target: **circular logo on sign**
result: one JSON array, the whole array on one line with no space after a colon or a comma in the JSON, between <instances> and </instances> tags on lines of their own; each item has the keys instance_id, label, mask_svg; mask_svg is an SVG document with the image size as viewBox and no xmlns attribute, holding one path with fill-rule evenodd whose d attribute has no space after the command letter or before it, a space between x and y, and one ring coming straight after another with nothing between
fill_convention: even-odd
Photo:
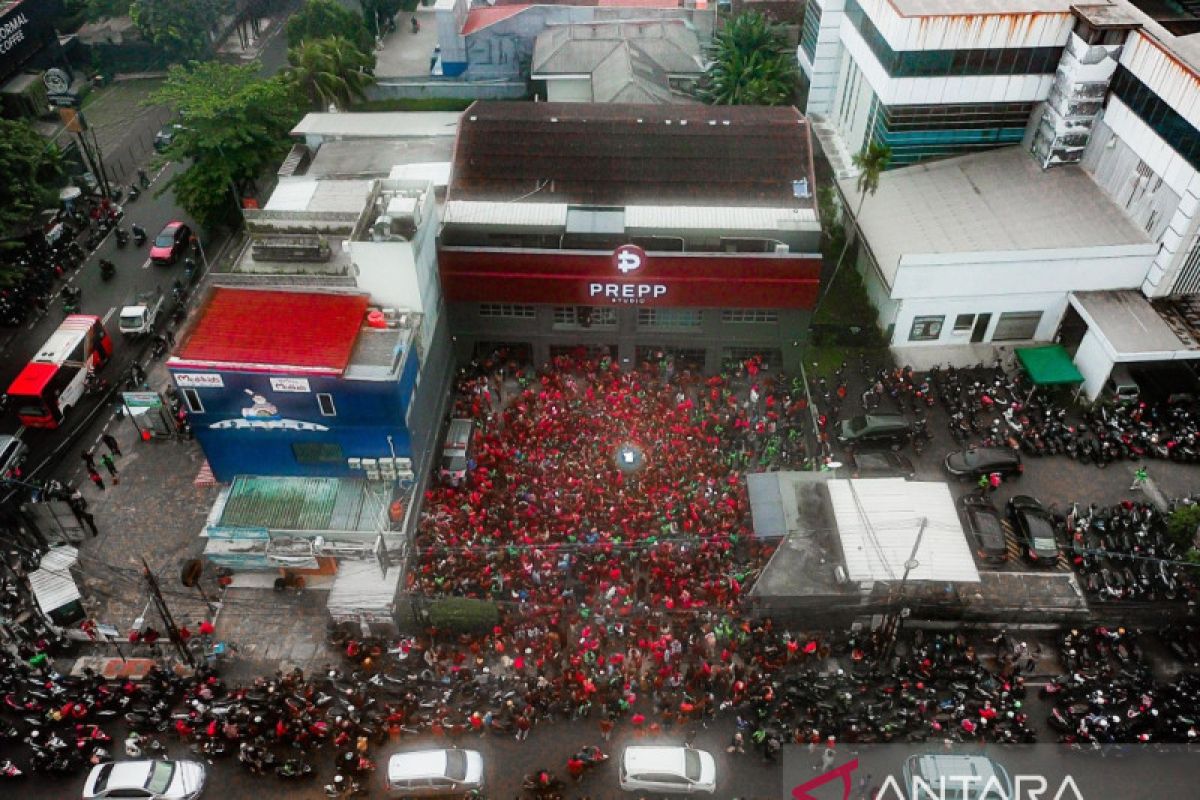
<instances>
[{"instance_id":1,"label":"circular logo on sign","mask_svg":"<svg viewBox=\"0 0 1200 800\"><path fill-rule=\"evenodd\" d=\"M629 244L618 247L614 252L612 258L614 267L622 274L627 274L635 271L642 267L646 259L646 255L643 249L636 245Z\"/></svg>"},{"instance_id":2,"label":"circular logo on sign","mask_svg":"<svg viewBox=\"0 0 1200 800\"><path fill-rule=\"evenodd\" d=\"M49 94L66 94L69 89L69 79L67 75L63 70L56 68L52 68L45 71L43 75L43 81Z\"/></svg>"}]
</instances>

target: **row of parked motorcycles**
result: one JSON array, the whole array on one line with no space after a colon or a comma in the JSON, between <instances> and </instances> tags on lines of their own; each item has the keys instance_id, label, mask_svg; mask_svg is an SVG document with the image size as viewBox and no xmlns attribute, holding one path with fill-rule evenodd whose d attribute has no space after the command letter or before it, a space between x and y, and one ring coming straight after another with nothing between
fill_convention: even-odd
<instances>
[{"instance_id":1,"label":"row of parked motorcycles","mask_svg":"<svg viewBox=\"0 0 1200 800\"><path fill-rule=\"evenodd\" d=\"M1058 732L1061 742L1092 747L1120 744L1190 744L1200 741L1200 673L1185 672L1170 680L1156 679L1145 660L1137 641L1140 633L1130 630L1099 627L1089 631L1074 630L1063 637L1065 673L1049 682L1040 692L1054 701L1048 721L1051 728ZM1195 629L1189 631L1192 647L1196 646Z\"/></svg>"},{"instance_id":2,"label":"row of parked motorcycles","mask_svg":"<svg viewBox=\"0 0 1200 800\"><path fill-rule=\"evenodd\" d=\"M1100 601L1173 601L1190 597L1192 585L1191 572L1178 567L1184 549L1168 533L1167 516L1150 504L1127 502L1111 506L1074 506L1065 520L1070 539L1068 552L1087 592Z\"/></svg>"}]
</instances>

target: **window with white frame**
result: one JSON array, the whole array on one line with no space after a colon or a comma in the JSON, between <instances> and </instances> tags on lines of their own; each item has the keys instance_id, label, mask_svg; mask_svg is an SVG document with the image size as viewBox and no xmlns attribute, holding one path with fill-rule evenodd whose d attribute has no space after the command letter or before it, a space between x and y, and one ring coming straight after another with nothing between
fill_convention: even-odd
<instances>
[{"instance_id":1,"label":"window with white frame","mask_svg":"<svg viewBox=\"0 0 1200 800\"><path fill-rule=\"evenodd\" d=\"M204 413L204 408L197 391L190 388L184 388L182 393L189 412L197 414Z\"/></svg>"},{"instance_id":2,"label":"window with white frame","mask_svg":"<svg viewBox=\"0 0 1200 800\"><path fill-rule=\"evenodd\" d=\"M778 322L778 311L771 309L726 309L721 311L721 322L726 323L753 324L773 324Z\"/></svg>"},{"instance_id":3,"label":"window with white frame","mask_svg":"<svg viewBox=\"0 0 1200 800\"><path fill-rule=\"evenodd\" d=\"M336 416L336 409L330 393L317 393L316 398L319 406L320 412L322 416Z\"/></svg>"},{"instance_id":4,"label":"window with white frame","mask_svg":"<svg viewBox=\"0 0 1200 800\"><path fill-rule=\"evenodd\" d=\"M958 314L955 318L953 329L954 334L960 334L968 332L973 328L976 317L974 314Z\"/></svg>"},{"instance_id":5,"label":"window with white frame","mask_svg":"<svg viewBox=\"0 0 1200 800\"><path fill-rule=\"evenodd\" d=\"M945 318L944 316L918 316L914 318L909 337L909 341L928 341L937 340L940 336Z\"/></svg>"},{"instance_id":6,"label":"window with white frame","mask_svg":"<svg viewBox=\"0 0 1200 800\"><path fill-rule=\"evenodd\" d=\"M489 318L533 319L536 315L536 310L534 305L509 304L484 303L479 305L479 316Z\"/></svg>"},{"instance_id":7,"label":"window with white frame","mask_svg":"<svg viewBox=\"0 0 1200 800\"><path fill-rule=\"evenodd\" d=\"M699 327L701 323L701 310L697 309L671 308L638 308L638 328L692 328Z\"/></svg>"}]
</instances>

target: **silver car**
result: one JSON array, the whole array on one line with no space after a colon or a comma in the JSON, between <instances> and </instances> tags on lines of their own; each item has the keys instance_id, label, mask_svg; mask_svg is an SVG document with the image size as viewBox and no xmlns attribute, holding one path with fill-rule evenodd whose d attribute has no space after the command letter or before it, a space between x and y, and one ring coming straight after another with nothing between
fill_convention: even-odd
<instances>
[{"instance_id":1,"label":"silver car","mask_svg":"<svg viewBox=\"0 0 1200 800\"><path fill-rule=\"evenodd\" d=\"M88 777L83 792L84 800L104 798L132 798L136 800L194 800L202 794L205 781L205 769L202 763L191 761L137 760L133 761L112 762L94 767Z\"/></svg>"}]
</instances>

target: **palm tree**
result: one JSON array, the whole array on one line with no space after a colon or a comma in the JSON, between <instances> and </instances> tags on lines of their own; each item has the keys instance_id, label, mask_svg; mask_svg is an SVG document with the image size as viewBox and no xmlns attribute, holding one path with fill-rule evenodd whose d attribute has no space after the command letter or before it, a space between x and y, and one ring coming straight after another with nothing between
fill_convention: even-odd
<instances>
[{"instance_id":1,"label":"palm tree","mask_svg":"<svg viewBox=\"0 0 1200 800\"><path fill-rule=\"evenodd\" d=\"M891 158L891 147L871 141L862 151L852 157L853 164L859 171L857 185L859 200L851 221L850 229L847 233L846 239L834 269L825 288L813 310L811 319L815 319L817 312L832 288L858 228L858 222L863 205L867 196L876 194L881 173L886 170Z\"/></svg>"},{"instance_id":2,"label":"palm tree","mask_svg":"<svg viewBox=\"0 0 1200 800\"><path fill-rule=\"evenodd\" d=\"M288 51L288 78L318 111L332 105L342 111L356 100L365 99L365 88L375 81L371 74L373 56L365 54L343 36L324 38L304 41Z\"/></svg>"},{"instance_id":3,"label":"palm tree","mask_svg":"<svg viewBox=\"0 0 1200 800\"><path fill-rule=\"evenodd\" d=\"M723 105L787 105L793 101L797 75L794 55L789 52L782 29L772 24L760 12L746 12L730 20L716 36L710 51L712 58L701 94L708 103Z\"/></svg>"}]
</instances>

